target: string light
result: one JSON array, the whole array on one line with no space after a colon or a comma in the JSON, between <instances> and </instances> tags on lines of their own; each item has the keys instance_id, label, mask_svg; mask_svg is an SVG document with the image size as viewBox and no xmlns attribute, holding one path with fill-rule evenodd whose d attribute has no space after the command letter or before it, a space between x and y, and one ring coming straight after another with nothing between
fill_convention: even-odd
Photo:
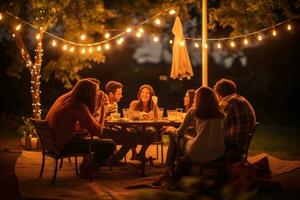
<instances>
[{"instance_id":1,"label":"string light","mask_svg":"<svg viewBox=\"0 0 300 200\"><path fill-rule=\"evenodd\" d=\"M199 48L199 45L196 41L194 44L195 48Z\"/></svg>"},{"instance_id":2,"label":"string light","mask_svg":"<svg viewBox=\"0 0 300 200\"><path fill-rule=\"evenodd\" d=\"M3 18L2 13L0 13L0 20L4 19Z\"/></svg>"},{"instance_id":3,"label":"string light","mask_svg":"<svg viewBox=\"0 0 300 200\"><path fill-rule=\"evenodd\" d=\"M21 24L17 25L15 29L17 30L15 31L19 31L21 28Z\"/></svg>"},{"instance_id":4,"label":"string light","mask_svg":"<svg viewBox=\"0 0 300 200\"><path fill-rule=\"evenodd\" d=\"M55 46L53 47L57 46L56 40L53 40L52 42L52 46Z\"/></svg>"},{"instance_id":5,"label":"string light","mask_svg":"<svg viewBox=\"0 0 300 200\"><path fill-rule=\"evenodd\" d=\"M173 40L171 38L169 41L169 44L173 44Z\"/></svg>"},{"instance_id":6,"label":"string light","mask_svg":"<svg viewBox=\"0 0 300 200\"><path fill-rule=\"evenodd\" d=\"M104 37L107 39L110 38L111 34L110 36L110 33L106 33Z\"/></svg>"},{"instance_id":7,"label":"string light","mask_svg":"<svg viewBox=\"0 0 300 200\"><path fill-rule=\"evenodd\" d=\"M82 54L85 54L86 53L86 49L84 48L82 48L81 51Z\"/></svg>"},{"instance_id":8,"label":"string light","mask_svg":"<svg viewBox=\"0 0 300 200\"><path fill-rule=\"evenodd\" d=\"M143 35L139 32L137 32L136 35L137 38L139 38Z\"/></svg>"},{"instance_id":9,"label":"string light","mask_svg":"<svg viewBox=\"0 0 300 200\"><path fill-rule=\"evenodd\" d=\"M235 45L234 41L231 41L230 45L233 49L235 46Z\"/></svg>"},{"instance_id":10,"label":"string light","mask_svg":"<svg viewBox=\"0 0 300 200\"><path fill-rule=\"evenodd\" d=\"M262 36L260 35L258 35L257 39L260 41L262 41Z\"/></svg>"},{"instance_id":11,"label":"string light","mask_svg":"<svg viewBox=\"0 0 300 200\"><path fill-rule=\"evenodd\" d=\"M71 47L70 50L71 54L73 51L74 53L75 47Z\"/></svg>"},{"instance_id":12,"label":"string light","mask_svg":"<svg viewBox=\"0 0 300 200\"><path fill-rule=\"evenodd\" d=\"M99 53L102 49L102 48L99 44L99 46L97 46L97 50Z\"/></svg>"},{"instance_id":13,"label":"string light","mask_svg":"<svg viewBox=\"0 0 300 200\"><path fill-rule=\"evenodd\" d=\"M105 43L105 48L106 50L110 49L110 45L107 43L106 45Z\"/></svg>"},{"instance_id":14,"label":"string light","mask_svg":"<svg viewBox=\"0 0 300 200\"><path fill-rule=\"evenodd\" d=\"M127 34L128 33L132 32L132 28L128 27L126 30Z\"/></svg>"},{"instance_id":15,"label":"string light","mask_svg":"<svg viewBox=\"0 0 300 200\"><path fill-rule=\"evenodd\" d=\"M248 45L248 39L246 37L244 40L244 45Z\"/></svg>"},{"instance_id":16,"label":"string light","mask_svg":"<svg viewBox=\"0 0 300 200\"><path fill-rule=\"evenodd\" d=\"M63 46L63 50L66 51L67 49L67 45L65 43Z\"/></svg>"},{"instance_id":17,"label":"string light","mask_svg":"<svg viewBox=\"0 0 300 200\"><path fill-rule=\"evenodd\" d=\"M80 37L80 38L82 41L86 39L86 35L84 34L83 33Z\"/></svg>"},{"instance_id":18,"label":"string light","mask_svg":"<svg viewBox=\"0 0 300 200\"><path fill-rule=\"evenodd\" d=\"M155 36L153 39L154 42L158 42L159 41L159 37Z\"/></svg>"},{"instance_id":19,"label":"string light","mask_svg":"<svg viewBox=\"0 0 300 200\"><path fill-rule=\"evenodd\" d=\"M176 11L173 9L172 8L169 12L170 15L172 15L176 14Z\"/></svg>"},{"instance_id":20,"label":"string light","mask_svg":"<svg viewBox=\"0 0 300 200\"><path fill-rule=\"evenodd\" d=\"M144 33L144 29L143 28L139 28L138 31L140 33Z\"/></svg>"},{"instance_id":21,"label":"string light","mask_svg":"<svg viewBox=\"0 0 300 200\"><path fill-rule=\"evenodd\" d=\"M276 36L277 34L276 30L273 30L272 33L273 36Z\"/></svg>"},{"instance_id":22,"label":"string light","mask_svg":"<svg viewBox=\"0 0 300 200\"><path fill-rule=\"evenodd\" d=\"M161 25L161 21L158 17L156 20L155 18L155 24L157 25Z\"/></svg>"},{"instance_id":23,"label":"string light","mask_svg":"<svg viewBox=\"0 0 300 200\"><path fill-rule=\"evenodd\" d=\"M222 47L221 43L219 42L218 41L217 48L219 49L223 48Z\"/></svg>"},{"instance_id":24,"label":"string light","mask_svg":"<svg viewBox=\"0 0 300 200\"><path fill-rule=\"evenodd\" d=\"M40 38L40 34L37 34L36 37L37 40L41 39Z\"/></svg>"},{"instance_id":25,"label":"string light","mask_svg":"<svg viewBox=\"0 0 300 200\"><path fill-rule=\"evenodd\" d=\"M91 46L88 51L90 54L93 52L93 48Z\"/></svg>"},{"instance_id":26,"label":"string light","mask_svg":"<svg viewBox=\"0 0 300 200\"><path fill-rule=\"evenodd\" d=\"M121 38L117 40L117 44L120 45L123 43L124 39L124 38L121 37Z\"/></svg>"},{"instance_id":27,"label":"string light","mask_svg":"<svg viewBox=\"0 0 300 200\"><path fill-rule=\"evenodd\" d=\"M289 23L287 26L287 30L289 31L293 28L292 27Z\"/></svg>"}]
</instances>

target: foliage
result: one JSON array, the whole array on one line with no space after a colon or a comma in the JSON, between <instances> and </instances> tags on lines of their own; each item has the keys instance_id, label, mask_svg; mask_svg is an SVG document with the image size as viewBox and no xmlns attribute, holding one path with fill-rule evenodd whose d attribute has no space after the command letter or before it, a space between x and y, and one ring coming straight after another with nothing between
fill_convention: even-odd
<instances>
[{"instance_id":1,"label":"foliage","mask_svg":"<svg viewBox=\"0 0 300 200\"><path fill-rule=\"evenodd\" d=\"M31 118L23 117L22 116L23 124L19 127L18 132L19 132L21 136L29 136L31 133L31 136L35 137L37 135L36 132L35 128L33 124L30 119Z\"/></svg>"}]
</instances>

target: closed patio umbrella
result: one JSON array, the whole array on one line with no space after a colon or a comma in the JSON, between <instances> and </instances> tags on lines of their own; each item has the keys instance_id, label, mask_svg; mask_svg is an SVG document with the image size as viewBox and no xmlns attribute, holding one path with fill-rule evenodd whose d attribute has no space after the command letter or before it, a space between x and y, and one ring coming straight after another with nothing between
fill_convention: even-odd
<instances>
[{"instance_id":1,"label":"closed patio umbrella","mask_svg":"<svg viewBox=\"0 0 300 200\"><path fill-rule=\"evenodd\" d=\"M190 79L191 76L193 76L193 72L188 54L188 52L186 46L185 37L184 37L182 25L179 17L177 16L175 20L175 22L173 26L172 32L175 36L173 44L173 48L172 53L173 53L172 58L172 65L170 77L174 79L178 78L178 79L182 80L184 78Z\"/></svg>"}]
</instances>

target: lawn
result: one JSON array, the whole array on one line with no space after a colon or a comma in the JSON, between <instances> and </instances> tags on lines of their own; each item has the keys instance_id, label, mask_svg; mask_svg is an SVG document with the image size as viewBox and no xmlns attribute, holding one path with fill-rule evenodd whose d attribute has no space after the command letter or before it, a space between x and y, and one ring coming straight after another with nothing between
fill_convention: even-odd
<instances>
[{"instance_id":1,"label":"lawn","mask_svg":"<svg viewBox=\"0 0 300 200\"><path fill-rule=\"evenodd\" d=\"M273 125L266 125L260 124L257 129L254 136L250 146L249 155L255 155L264 152L270 155L280 158L293 160L300 159L300 127L293 126Z\"/></svg>"}]
</instances>

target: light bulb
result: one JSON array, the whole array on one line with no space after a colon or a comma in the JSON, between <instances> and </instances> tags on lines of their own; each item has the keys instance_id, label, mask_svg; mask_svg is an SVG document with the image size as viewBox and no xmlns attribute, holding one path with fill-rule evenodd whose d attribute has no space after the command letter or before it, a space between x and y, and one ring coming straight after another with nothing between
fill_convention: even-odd
<instances>
[{"instance_id":1,"label":"light bulb","mask_svg":"<svg viewBox=\"0 0 300 200\"><path fill-rule=\"evenodd\" d=\"M4 19L3 18L2 13L0 13L0 20Z\"/></svg>"},{"instance_id":2,"label":"light bulb","mask_svg":"<svg viewBox=\"0 0 300 200\"><path fill-rule=\"evenodd\" d=\"M205 43L204 48L206 48L207 50L208 46L207 43Z\"/></svg>"},{"instance_id":3,"label":"light bulb","mask_svg":"<svg viewBox=\"0 0 300 200\"><path fill-rule=\"evenodd\" d=\"M105 48L106 50L110 49L110 45L107 43L106 45L105 43Z\"/></svg>"},{"instance_id":4,"label":"light bulb","mask_svg":"<svg viewBox=\"0 0 300 200\"><path fill-rule=\"evenodd\" d=\"M176 11L173 9L172 8L169 12L170 15L172 15L176 14Z\"/></svg>"},{"instance_id":5,"label":"light bulb","mask_svg":"<svg viewBox=\"0 0 300 200\"><path fill-rule=\"evenodd\" d=\"M132 32L132 28L128 27L126 30L127 34L128 33Z\"/></svg>"},{"instance_id":6,"label":"light bulb","mask_svg":"<svg viewBox=\"0 0 300 200\"><path fill-rule=\"evenodd\" d=\"M103 36L107 39L110 38L110 33L107 33Z\"/></svg>"},{"instance_id":7,"label":"light bulb","mask_svg":"<svg viewBox=\"0 0 300 200\"><path fill-rule=\"evenodd\" d=\"M92 53L93 52L93 48L91 46L88 51L90 52L88 53Z\"/></svg>"},{"instance_id":8,"label":"light bulb","mask_svg":"<svg viewBox=\"0 0 300 200\"><path fill-rule=\"evenodd\" d=\"M169 41L169 44L172 44L173 42L173 40L171 38Z\"/></svg>"},{"instance_id":9,"label":"light bulb","mask_svg":"<svg viewBox=\"0 0 300 200\"><path fill-rule=\"evenodd\" d=\"M97 48L98 53L100 50L101 52L102 47L99 45Z\"/></svg>"},{"instance_id":10,"label":"light bulb","mask_svg":"<svg viewBox=\"0 0 300 200\"><path fill-rule=\"evenodd\" d=\"M276 30L273 30L272 33L273 36L276 36L277 34Z\"/></svg>"},{"instance_id":11,"label":"light bulb","mask_svg":"<svg viewBox=\"0 0 300 200\"><path fill-rule=\"evenodd\" d=\"M41 39L40 38L40 34L37 34L36 37L37 40Z\"/></svg>"},{"instance_id":12,"label":"light bulb","mask_svg":"<svg viewBox=\"0 0 300 200\"><path fill-rule=\"evenodd\" d=\"M139 28L139 33L144 33L144 29L143 28Z\"/></svg>"},{"instance_id":13,"label":"light bulb","mask_svg":"<svg viewBox=\"0 0 300 200\"><path fill-rule=\"evenodd\" d=\"M159 40L159 39L156 35L153 39L154 42L158 42Z\"/></svg>"},{"instance_id":14,"label":"light bulb","mask_svg":"<svg viewBox=\"0 0 300 200\"><path fill-rule=\"evenodd\" d=\"M74 52L75 48L73 47L71 47L70 50L70 52Z\"/></svg>"},{"instance_id":15,"label":"light bulb","mask_svg":"<svg viewBox=\"0 0 300 200\"><path fill-rule=\"evenodd\" d=\"M21 28L21 24L17 25L15 29L17 30L15 31L19 31Z\"/></svg>"},{"instance_id":16,"label":"light bulb","mask_svg":"<svg viewBox=\"0 0 300 200\"><path fill-rule=\"evenodd\" d=\"M82 48L81 53L83 54L87 53L86 52L85 48Z\"/></svg>"},{"instance_id":17,"label":"light bulb","mask_svg":"<svg viewBox=\"0 0 300 200\"><path fill-rule=\"evenodd\" d=\"M85 40L86 39L86 35L84 34L82 34L80 38L81 40Z\"/></svg>"},{"instance_id":18,"label":"light bulb","mask_svg":"<svg viewBox=\"0 0 300 200\"><path fill-rule=\"evenodd\" d=\"M63 45L63 50L66 51L67 49L67 45L65 45L67 44Z\"/></svg>"},{"instance_id":19,"label":"light bulb","mask_svg":"<svg viewBox=\"0 0 300 200\"><path fill-rule=\"evenodd\" d=\"M219 49L223 48L222 47L221 43L219 42L218 41L217 48Z\"/></svg>"},{"instance_id":20,"label":"light bulb","mask_svg":"<svg viewBox=\"0 0 300 200\"><path fill-rule=\"evenodd\" d=\"M244 40L244 44L247 45L248 45L248 39L246 37Z\"/></svg>"},{"instance_id":21,"label":"light bulb","mask_svg":"<svg viewBox=\"0 0 300 200\"><path fill-rule=\"evenodd\" d=\"M124 38L121 37L121 38L117 40L117 44L120 45L123 43L124 39Z\"/></svg>"},{"instance_id":22,"label":"light bulb","mask_svg":"<svg viewBox=\"0 0 300 200\"><path fill-rule=\"evenodd\" d=\"M196 41L194 44L195 48L199 48L199 45Z\"/></svg>"},{"instance_id":23,"label":"light bulb","mask_svg":"<svg viewBox=\"0 0 300 200\"><path fill-rule=\"evenodd\" d=\"M287 26L287 30L289 31L293 28L292 27L289 23Z\"/></svg>"},{"instance_id":24,"label":"light bulb","mask_svg":"<svg viewBox=\"0 0 300 200\"><path fill-rule=\"evenodd\" d=\"M140 32L137 32L136 35L136 37L140 38L142 35Z\"/></svg>"},{"instance_id":25,"label":"light bulb","mask_svg":"<svg viewBox=\"0 0 300 200\"><path fill-rule=\"evenodd\" d=\"M57 46L56 40L53 40L52 42L52 46Z\"/></svg>"},{"instance_id":26,"label":"light bulb","mask_svg":"<svg viewBox=\"0 0 300 200\"><path fill-rule=\"evenodd\" d=\"M260 34L258 37L259 42L260 41L262 41L262 36Z\"/></svg>"},{"instance_id":27,"label":"light bulb","mask_svg":"<svg viewBox=\"0 0 300 200\"><path fill-rule=\"evenodd\" d=\"M235 46L234 40L233 42L232 40L230 44L233 49Z\"/></svg>"},{"instance_id":28,"label":"light bulb","mask_svg":"<svg viewBox=\"0 0 300 200\"><path fill-rule=\"evenodd\" d=\"M161 23L161 21L158 17L156 20L155 18L155 23L156 25L160 25Z\"/></svg>"}]
</instances>

